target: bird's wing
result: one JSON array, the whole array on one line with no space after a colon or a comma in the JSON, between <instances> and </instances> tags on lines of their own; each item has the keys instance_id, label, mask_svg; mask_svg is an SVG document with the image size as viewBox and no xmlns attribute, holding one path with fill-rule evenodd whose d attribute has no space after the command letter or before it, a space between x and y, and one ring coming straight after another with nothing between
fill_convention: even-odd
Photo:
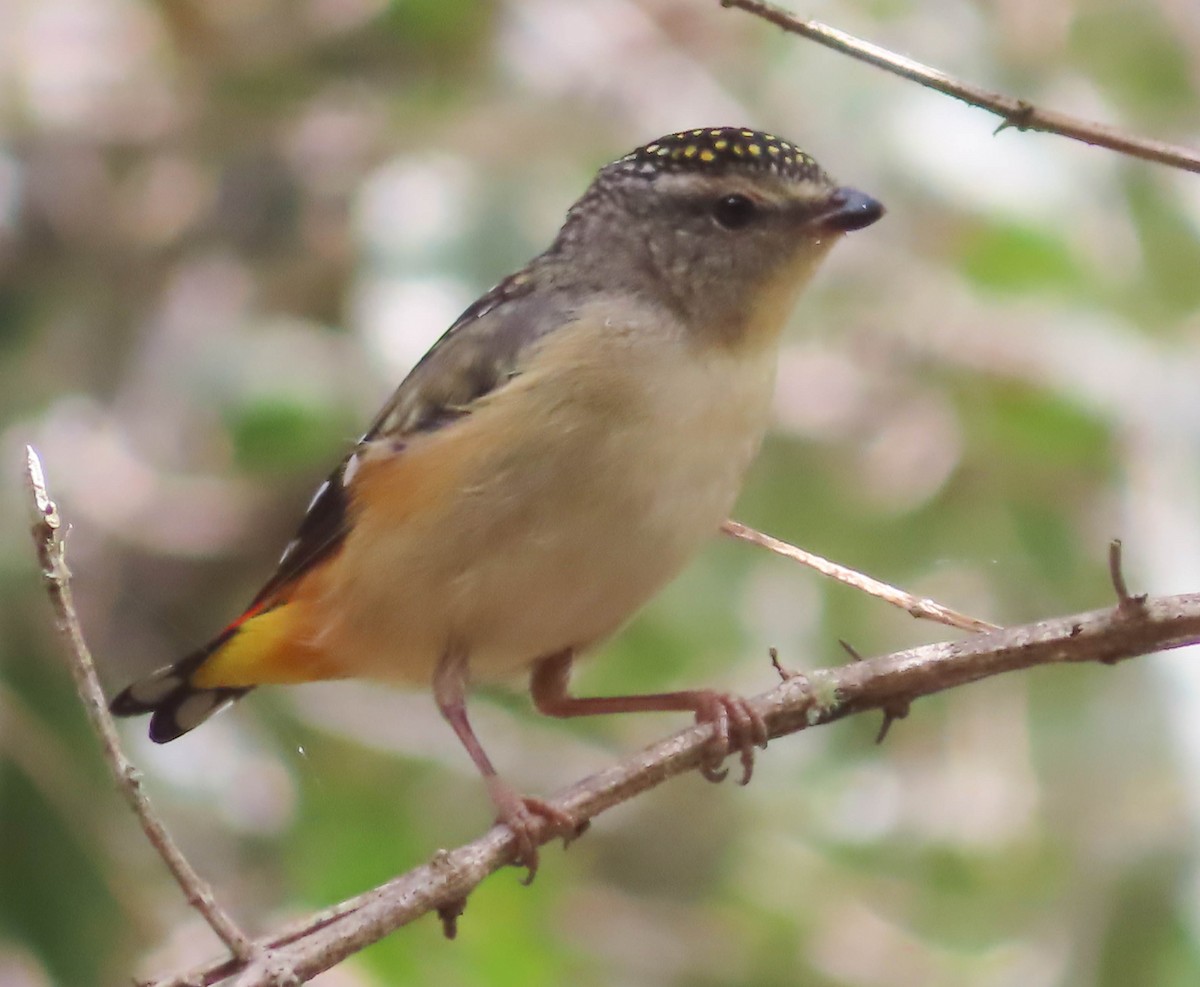
<instances>
[{"instance_id":1,"label":"bird's wing","mask_svg":"<svg viewBox=\"0 0 1200 987\"><path fill-rule=\"evenodd\" d=\"M244 613L225 630L233 630L245 620L287 598L287 589L322 559L337 550L348 531L350 500L349 490L362 453L369 447L388 441L394 454L402 454L407 441L416 435L447 427L471 411L472 403L516 377L531 346L556 327L569 322L574 316L554 291L533 293L534 277L524 272L507 278L471 305L430 349L390 397L366 432L316 491L294 537L284 551L276 569Z\"/></svg>"}]
</instances>

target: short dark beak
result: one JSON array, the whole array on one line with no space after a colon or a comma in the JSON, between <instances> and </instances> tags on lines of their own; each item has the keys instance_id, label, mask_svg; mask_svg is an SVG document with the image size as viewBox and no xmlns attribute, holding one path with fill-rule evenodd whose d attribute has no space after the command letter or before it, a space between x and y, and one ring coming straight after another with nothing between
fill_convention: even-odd
<instances>
[{"instance_id":1,"label":"short dark beak","mask_svg":"<svg viewBox=\"0 0 1200 987\"><path fill-rule=\"evenodd\" d=\"M865 228L880 219L885 211L882 204L868 195L855 189L847 187L839 187L831 193L829 201L829 210L818 217L818 224L824 228L841 232L848 232Z\"/></svg>"}]
</instances>

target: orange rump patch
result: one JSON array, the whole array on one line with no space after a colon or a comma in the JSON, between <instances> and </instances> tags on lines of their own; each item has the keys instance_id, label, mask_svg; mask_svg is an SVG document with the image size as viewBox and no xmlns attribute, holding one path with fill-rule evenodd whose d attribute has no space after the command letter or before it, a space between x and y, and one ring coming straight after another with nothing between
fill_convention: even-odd
<instances>
[{"instance_id":1,"label":"orange rump patch","mask_svg":"<svg viewBox=\"0 0 1200 987\"><path fill-rule=\"evenodd\" d=\"M367 513L371 523L394 527L419 518L453 495L460 486L467 468L486 448L478 429L471 428L473 421L458 422L444 430L417 437L412 446L393 455L369 459L361 465L353 486L356 523Z\"/></svg>"}]
</instances>

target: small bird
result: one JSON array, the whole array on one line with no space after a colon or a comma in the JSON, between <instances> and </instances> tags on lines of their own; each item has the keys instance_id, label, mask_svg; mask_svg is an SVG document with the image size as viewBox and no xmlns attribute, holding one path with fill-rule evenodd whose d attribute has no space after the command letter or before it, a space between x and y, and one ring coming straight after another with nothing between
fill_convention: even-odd
<instances>
[{"instance_id":1,"label":"small bird","mask_svg":"<svg viewBox=\"0 0 1200 987\"><path fill-rule=\"evenodd\" d=\"M519 863L536 872L538 835L544 825L566 837L577 821L542 800L518 794L501 780L469 723L465 698L470 681L530 673L533 703L544 714L560 717L635 711L687 711L714 728L703 771L719 781L725 756L736 750L748 781L755 746L766 746L766 725L744 699L707 689L636 696L577 698L567 690L572 661L613 634L678 572L728 515L768 423L780 336L794 303L820 261L842 234L868 226L884 214L875 198L833 182L812 158L787 141L751 129L720 127L670 133L602 167L547 250L473 303L409 373L350 452L318 489L275 571L244 612L200 650L129 685L110 704L119 717L152 712L148 735L158 743L176 739L255 686L365 676L432 688L437 705L483 776L499 821L513 829Z\"/></svg>"}]
</instances>

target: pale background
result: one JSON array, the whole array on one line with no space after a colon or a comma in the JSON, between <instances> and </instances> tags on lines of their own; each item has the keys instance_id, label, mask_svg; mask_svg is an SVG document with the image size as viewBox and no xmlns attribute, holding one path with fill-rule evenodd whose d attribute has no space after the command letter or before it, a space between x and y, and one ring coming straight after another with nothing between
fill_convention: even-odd
<instances>
[{"instance_id":1,"label":"pale background","mask_svg":"<svg viewBox=\"0 0 1200 987\"><path fill-rule=\"evenodd\" d=\"M987 619L1013 623L1107 604L1106 542L1123 537L1133 591L1200 591L1200 178L1045 135L993 134L995 119L700 0L0 0L0 504L0 985L112 985L203 959L216 951L112 791L64 671L29 546L19 479L22 443L36 442L72 530L69 553L86 627L110 689L195 647L237 612L269 572L313 488L409 366L474 297L542 248L597 166L670 129L744 123L799 142L839 179L880 197L888 217L840 246L804 300L782 360L775 429L737 510L741 520ZM474 894L454 944L428 918L325 976L323 984L917 987L1200 983L1200 664L1181 652L1113 667L1057 668L994 680L920 703L877 749L877 717L858 718L772 744L747 790L684 777L603 818L566 854L550 847L532 889L504 871ZM490 813L480 783L427 696L356 684L261 692L177 744L155 749L135 722L124 733L155 798L192 859L251 932L361 890L483 831ZM1193 0L817 1L799 10L979 83L1162 139L1200 144L1200 9ZM599 693L712 684L752 692L772 684L768 645L797 668L841 663L840 636L868 655L952 635L753 549L716 540L692 568L583 671L581 689ZM518 687L477 703L478 728L504 771L524 789L547 793L682 724L672 716L553 723L532 715Z\"/></svg>"}]
</instances>

